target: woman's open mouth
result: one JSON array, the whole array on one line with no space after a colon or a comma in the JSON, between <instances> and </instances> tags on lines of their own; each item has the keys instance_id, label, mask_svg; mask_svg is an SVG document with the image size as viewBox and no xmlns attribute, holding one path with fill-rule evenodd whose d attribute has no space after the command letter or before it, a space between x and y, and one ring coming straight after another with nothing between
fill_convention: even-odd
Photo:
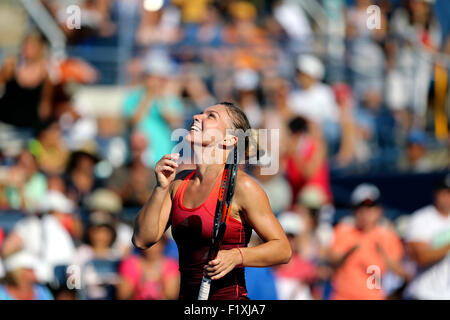
<instances>
[{"instance_id":1,"label":"woman's open mouth","mask_svg":"<svg viewBox=\"0 0 450 320\"><path fill-rule=\"evenodd\" d=\"M202 130L202 129L194 125L193 124L190 128L190 131L194 131L201 132Z\"/></svg>"}]
</instances>

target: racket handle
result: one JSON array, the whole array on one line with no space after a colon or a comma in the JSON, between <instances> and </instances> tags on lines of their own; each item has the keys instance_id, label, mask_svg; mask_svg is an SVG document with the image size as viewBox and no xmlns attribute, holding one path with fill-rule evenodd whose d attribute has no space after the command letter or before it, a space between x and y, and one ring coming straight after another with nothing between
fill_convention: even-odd
<instances>
[{"instance_id":1,"label":"racket handle","mask_svg":"<svg viewBox=\"0 0 450 320\"><path fill-rule=\"evenodd\" d=\"M205 276L203 276L199 292L198 299L199 300L208 300L209 296L210 289L211 283L211 279Z\"/></svg>"}]
</instances>

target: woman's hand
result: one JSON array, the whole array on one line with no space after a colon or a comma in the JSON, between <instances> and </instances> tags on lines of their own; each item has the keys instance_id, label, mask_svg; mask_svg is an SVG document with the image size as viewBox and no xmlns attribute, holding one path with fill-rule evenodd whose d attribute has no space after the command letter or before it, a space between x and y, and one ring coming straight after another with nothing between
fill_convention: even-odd
<instances>
[{"instance_id":1,"label":"woman's hand","mask_svg":"<svg viewBox=\"0 0 450 320\"><path fill-rule=\"evenodd\" d=\"M155 167L155 173L157 181L157 185L165 189L169 187L171 182L173 181L176 175L176 169L178 166L177 161L179 157L178 152L173 154L168 154L162 157L157 163Z\"/></svg>"},{"instance_id":2,"label":"woman's hand","mask_svg":"<svg viewBox=\"0 0 450 320\"><path fill-rule=\"evenodd\" d=\"M208 263L204 268L205 274L213 280L217 280L223 277L237 266L243 263L241 254L238 249L234 248L230 250L223 250L219 251L217 257L213 260Z\"/></svg>"}]
</instances>

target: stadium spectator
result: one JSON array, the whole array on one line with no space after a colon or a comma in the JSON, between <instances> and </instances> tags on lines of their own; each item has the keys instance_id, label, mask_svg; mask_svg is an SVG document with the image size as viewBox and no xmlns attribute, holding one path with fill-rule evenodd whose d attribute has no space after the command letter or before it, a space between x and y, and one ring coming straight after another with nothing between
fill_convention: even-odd
<instances>
[{"instance_id":1,"label":"stadium spectator","mask_svg":"<svg viewBox=\"0 0 450 320\"><path fill-rule=\"evenodd\" d=\"M180 18L180 13L177 8L169 4L158 10L153 10L146 7L145 1L142 1L140 23L136 32L136 43L143 47L174 44L179 40L181 36L179 28Z\"/></svg>"},{"instance_id":2,"label":"stadium spectator","mask_svg":"<svg viewBox=\"0 0 450 320\"><path fill-rule=\"evenodd\" d=\"M401 158L398 166L400 170L420 173L429 172L433 170L434 161L427 156L427 138L424 132L420 130L412 130L408 133L407 140L407 144L405 157Z\"/></svg>"},{"instance_id":3,"label":"stadium spectator","mask_svg":"<svg viewBox=\"0 0 450 320\"><path fill-rule=\"evenodd\" d=\"M98 163L99 159L95 153L89 147L82 150L78 150L72 153L71 153L64 176L67 189L67 193L70 199L77 205L81 207L85 205L86 198L96 189L100 187L100 183L98 179L95 175L94 167Z\"/></svg>"},{"instance_id":4,"label":"stadium spectator","mask_svg":"<svg viewBox=\"0 0 450 320\"><path fill-rule=\"evenodd\" d=\"M15 164L9 171L7 187L4 189L6 200L7 198L9 208L20 210L24 210L25 212L34 213L38 209L43 198L47 190L47 184L45 176L39 171L39 168L35 158L28 150L23 150L19 155Z\"/></svg>"},{"instance_id":5,"label":"stadium spectator","mask_svg":"<svg viewBox=\"0 0 450 320\"><path fill-rule=\"evenodd\" d=\"M123 260L119 268L120 280L117 289L118 299L150 300L172 300L178 298L179 284L179 274L177 262L170 258L164 256L163 253L165 244L162 240L150 248L135 254L131 255Z\"/></svg>"},{"instance_id":6,"label":"stadium spectator","mask_svg":"<svg viewBox=\"0 0 450 320\"><path fill-rule=\"evenodd\" d=\"M83 280L80 296L85 299L92 300L114 299L115 286L117 282L117 271L115 267L120 260L121 256L120 252L113 247L116 236L115 222L110 214L104 212L99 211L90 213L88 225L85 236L85 242L77 248L76 254L74 258L74 265L79 266Z\"/></svg>"},{"instance_id":7,"label":"stadium spectator","mask_svg":"<svg viewBox=\"0 0 450 320\"><path fill-rule=\"evenodd\" d=\"M107 187L118 194L121 197L124 207L131 208L140 208L149 198L156 182L154 172L145 162L145 151L147 148L147 141L145 135L139 132L133 132L130 136L129 140L131 152L130 158L127 164L115 169L107 181Z\"/></svg>"},{"instance_id":8,"label":"stadium spectator","mask_svg":"<svg viewBox=\"0 0 450 320\"><path fill-rule=\"evenodd\" d=\"M396 122L390 111L386 107L384 103L384 97L382 88L377 85L369 85L367 88L362 90L362 98L360 103L354 110L354 119L368 151L369 155L368 160L371 159L378 162L372 166L380 165L384 167L388 167L397 161L394 148L396 136Z\"/></svg>"},{"instance_id":9,"label":"stadium spectator","mask_svg":"<svg viewBox=\"0 0 450 320\"><path fill-rule=\"evenodd\" d=\"M179 127L183 111L183 103L174 91L174 80L170 78L174 70L174 66L169 57L162 51L152 51L145 59L145 79L142 87L135 89L126 96L123 107L122 114L128 121L130 128L144 133L147 139L148 146L146 152L146 163L153 167L161 156L171 152L175 144L171 140L171 129Z\"/></svg>"},{"instance_id":10,"label":"stadium spectator","mask_svg":"<svg viewBox=\"0 0 450 320\"><path fill-rule=\"evenodd\" d=\"M25 251L21 251L10 256L4 261L6 273L3 283L0 283L0 300L53 300L53 297L49 289L38 283L35 272L35 270L37 263L33 256Z\"/></svg>"},{"instance_id":11,"label":"stadium spectator","mask_svg":"<svg viewBox=\"0 0 450 320\"><path fill-rule=\"evenodd\" d=\"M251 69L239 69L235 71L233 78L233 84L237 99L236 99L238 103L247 115L250 123L253 128L260 128L262 121L262 112L258 96L258 90L260 86L260 77L256 71Z\"/></svg>"},{"instance_id":12,"label":"stadium spectator","mask_svg":"<svg viewBox=\"0 0 450 320\"><path fill-rule=\"evenodd\" d=\"M322 299L324 295L324 284L329 278L331 271L327 263L328 252L333 236L333 231L330 218L325 209L326 201L326 197L321 189L313 185L307 185L302 190L292 208L293 212L288 212L287 216L292 213L300 217L301 229L293 240L297 256L296 259L301 259L306 266L315 270L315 274L305 283L308 287L310 293L311 299ZM281 266L282 270L285 267ZM293 222L296 221L292 218Z\"/></svg>"},{"instance_id":13,"label":"stadium spectator","mask_svg":"<svg viewBox=\"0 0 450 320\"><path fill-rule=\"evenodd\" d=\"M418 265L418 272L405 291L405 297L412 299L435 299L439 300L444 299L450 299L450 284L446 281L450 276L449 266L450 258L450 174L447 174L436 186L434 190L434 200L433 204L420 209L412 214L406 231L405 240L407 244L407 248L412 258Z\"/></svg>"},{"instance_id":14,"label":"stadium spectator","mask_svg":"<svg viewBox=\"0 0 450 320\"><path fill-rule=\"evenodd\" d=\"M312 184L317 186L322 189L327 198L327 202L331 202L332 196L330 186L327 158L327 150L319 129L313 122L308 121L302 117L296 117L289 121L289 127L291 134L288 141L289 149L288 154L285 160L285 171L287 179L291 186L292 196L294 202L303 187L307 184Z\"/></svg>"},{"instance_id":15,"label":"stadium spectator","mask_svg":"<svg viewBox=\"0 0 450 320\"><path fill-rule=\"evenodd\" d=\"M131 239L133 232L132 228L127 224L119 220L122 212L122 202L119 196L112 191L104 188L100 188L95 191L86 199L87 209L91 212L99 211L108 216L116 231L115 241L113 243L113 248L121 258L130 253L132 246Z\"/></svg>"},{"instance_id":16,"label":"stadium spectator","mask_svg":"<svg viewBox=\"0 0 450 320\"><path fill-rule=\"evenodd\" d=\"M310 287L310 284L313 282L317 275L317 268L313 263L304 257L299 246L299 235L304 232L305 226L303 219L296 213L290 212L286 212L279 215L278 219L290 242L293 254L289 264L279 266L275 269L277 293L280 300L309 300L313 299Z\"/></svg>"},{"instance_id":17,"label":"stadium spectator","mask_svg":"<svg viewBox=\"0 0 450 320\"><path fill-rule=\"evenodd\" d=\"M62 138L62 133L59 125L57 122L49 123L49 124L40 130L37 139L33 139L30 143L30 151L35 157L40 169L46 174L51 175L59 175L63 173L66 167L69 156L69 151Z\"/></svg>"},{"instance_id":18,"label":"stadium spectator","mask_svg":"<svg viewBox=\"0 0 450 320\"><path fill-rule=\"evenodd\" d=\"M253 177L257 179L268 196L271 207L275 215L277 215L282 212L288 209L292 203L290 186L287 180L281 172L271 175L263 174L263 171L261 170L261 166L254 166L251 172Z\"/></svg>"},{"instance_id":19,"label":"stadium spectator","mask_svg":"<svg viewBox=\"0 0 450 320\"><path fill-rule=\"evenodd\" d=\"M51 110L51 101L53 86L50 79L48 69L48 62L45 39L39 33L32 33L25 38L19 57L10 59L5 62L0 72L0 85L4 87L4 93L0 98L0 121L18 127L35 129L50 116Z\"/></svg>"},{"instance_id":20,"label":"stadium spectator","mask_svg":"<svg viewBox=\"0 0 450 320\"><path fill-rule=\"evenodd\" d=\"M380 192L376 186L368 184L360 184L353 192L351 198L354 212L354 216L340 222L335 228L333 240L330 251L329 259L335 271L332 277L332 284L333 290L332 299L341 300L357 300L362 299L377 300L386 298L381 286L382 278L388 268L401 276L405 274L400 262L403 255L403 249L402 244L395 231L387 222L382 220L383 210L379 202Z\"/></svg>"},{"instance_id":21,"label":"stadium spectator","mask_svg":"<svg viewBox=\"0 0 450 320\"><path fill-rule=\"evenodd\" d=\"M37 262L35 269L37 278L40 283L51 284L55 279L55 267L62 265L68 265L72 263L75 252L75 246L69 232L64 225L66 215L73 214L73 203L64 195L56 191L49 191L46 196L42 199L40 211L41 215L34 215L18 222L11 233L6 237L2 250L2 256L6 258L18 252L24 252L32 256Z\"/></svg>"},{"instance_id":22,"label":"stadium spectator","mask_svg":"<svg viewBox=\"0 0 450 320\"><path fill-rule=\"evenodd\" d=\"M325 68L322 62L317 57L310 55L300 55L297 59L296 63L297 75L297 80L301 88L292 92L289 98L289 106L294 114L304 117L310 121L318 124L323 131L327 141L331 143L336 142L339 137L339 127L338 122L339 110L333 92L329 86L321 82L325 75Z\"/></svg>"},{"instance_id":23,"label":"stadium spectator","mask_svg":"<svg viewBox=\"0 0 450 320\"><path fill-rule=\"evenodd\" d=\"M398 7L394 12L390 22L390 28L392 35L398 39L393 43L396 54L396 59L393 70L397 84L391 90L400 90L396 93L404 98L396 103L399 108L408 108L411 113L413 126L418 126L423 129L428 96L433 74L433 66L430 62L430 55L435 52L441 49L442 37L442 29L437 19L433 13L432 6L435 0L408 0L405 6ZM417 78L417 82L412 80Z\"/></svg>"}]
</instances>

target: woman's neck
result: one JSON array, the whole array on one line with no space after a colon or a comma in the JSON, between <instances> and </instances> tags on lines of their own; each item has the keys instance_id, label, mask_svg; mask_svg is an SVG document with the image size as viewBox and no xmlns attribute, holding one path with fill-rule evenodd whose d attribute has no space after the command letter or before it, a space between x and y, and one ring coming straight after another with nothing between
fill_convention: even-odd
<instances>
[{"instance_id":1,"label":"woman's neck","mask_svg":"<svg viewBox=\"0 0 450 320\"><path fill-rule=\"evenodd\" d=\"M92 248L94 252L95 256L100 257L106 257L108 256L110 251L110 247L108 246L93 246Z\"/></svg>"},{"instance_id":2,"label":"woman's neck","mask_svg":"<svg viewBox=\"0 0 450 320\"><path fill-rule=\"evenodd\" d=\"M216 152L216 148L212 146L208 146L206 147L202 146L201 148L197 147L193 147L193 155L194 163L196 167L195 177L199 179L201 182L205 180L213 179L217 178L218 174L223 170L225 162L226 156L224 151L222 155L217 153ZM217 160L216 157L221 157Z\"/></svg>"},{"instance_id":3,"label":"woman's neck","mask_svg":"<svg viewBox=\"0 0 450 320\"><path fill-rule=\"evenodd\" d=\"M225 164L197 164L196 167L195 177L197 177L200 181L200 182L211 179L217 179L218 175L223 171L224 165Z\"/></svg>"}]
</instances>

